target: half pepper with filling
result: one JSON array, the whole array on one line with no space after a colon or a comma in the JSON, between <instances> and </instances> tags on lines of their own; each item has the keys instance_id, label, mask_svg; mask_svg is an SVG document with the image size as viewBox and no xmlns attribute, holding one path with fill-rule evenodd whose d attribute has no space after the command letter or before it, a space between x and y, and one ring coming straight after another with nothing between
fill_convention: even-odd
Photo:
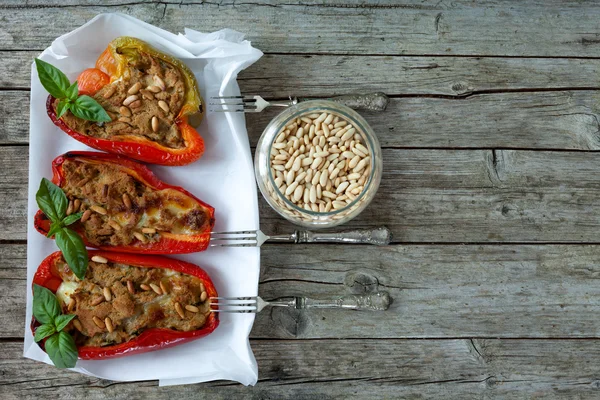
<instances>
[{"instance_id":1,"label":"half pepper with filling","mask_svg":"<svg viewBox=\"0 0 600 400\"><path fill-rule=\"evenodd\" d=\"M194 196L182 188L161 182L146 166L121 156L96 152L69 152L55 158L52 165L53 175L52 181L64 191L69 201L67 214L82 212L82 218L69 227L79 233L87 246L118 252L155 254L177 254L204 251L209 245L211 231L215 223L214 208ZM49 231L51 222L41 210L35 216L34 227L45 236Z\"/></svg>"},{"instance_id":2,"label":"half pepper with filling","mask_svg":"<svg viewBox=\"0 0 600 400\"><path fill-rule=\"evenodd\" d=\"M198 133L187 121L191 116L199 123L203 114L204 108L195 77L188 67L179 60L156 50L141 40L130 37L119 37L111 42L98 59L95 68L84 70L77 79L79 92L91 96L107 111L113 121L106 123L99 123L78 118L69 111L59 119L56 114L58 100L49 95L46 111L54 123L73 138L95 149L126 155L132 158L149 163L174 166L188 164L198 159L204 151L204 141Z\"/></svg>"},{"instance_id":3,"label":"half pepper with filling","mask_svg":"<svg viewBox=\"0 0 600 400\"><path fill-rule=\"evenodd\" d=\"M209 276L196 265L164 257L94 251L89 251L90 262L84 279L80 280L70 271L60 251L49 255L42 263L34 276L33 283L47 288L56 294L64 314L76 314L75 318L65 328L74 338L80 359L106 359L156 350L190 341L207 335L216 329L219 323L217 313L211 311L210 298L218 295ZM34 320L31 327L34 332L39 324Z\"/></svg>"}]
</instances>

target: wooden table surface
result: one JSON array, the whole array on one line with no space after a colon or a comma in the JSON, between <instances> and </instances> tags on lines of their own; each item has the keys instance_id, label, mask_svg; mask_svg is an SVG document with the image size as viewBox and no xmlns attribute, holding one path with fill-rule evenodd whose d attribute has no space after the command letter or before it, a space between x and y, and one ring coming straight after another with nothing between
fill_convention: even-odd
<instances>
[{"instance_id":1,"label":"wooden table surface","mask_svg":"<svg viewBox=\"0 0 600 400\"><path fill-rule=\"evenodd\" d=\"M410 398L481 399L563 398L595 399L600 398L600 302L600 156L600 4L593 1L405 1L379 0L374 6L353 0L327 1L291 0L281 4L268 0L182 2L178 1L110 0L100 7L93 0L2 0L0 6L0 274L0 399L104 398L109 399L179 398L236 399L281 399ZM392 99L385 113L363 113L380 137L384 156L384 177L374 202L347 227L354 228L386 224L395 234L394 244L385 247L265 245L263 249L259 294L266 299L289 295L324 297L389 290L394 302L387 313L267 310L257 316L251 341L259 366L259 383L253 389L225 381L158 389L156 382L117 383L67 372L22 358L26 284L26 214L30 63L55 38L74 29L101 12L123 12L176 33L187 27L207 32L227 27L242 31L266 55L238 77L242 92L279 100L289 95L322 97L368 91L384 91ZM268 233L287 233L293 228L260 200L261 226ZM246 116L252 147L276 110Z\"/></svg>"}]
</instances>

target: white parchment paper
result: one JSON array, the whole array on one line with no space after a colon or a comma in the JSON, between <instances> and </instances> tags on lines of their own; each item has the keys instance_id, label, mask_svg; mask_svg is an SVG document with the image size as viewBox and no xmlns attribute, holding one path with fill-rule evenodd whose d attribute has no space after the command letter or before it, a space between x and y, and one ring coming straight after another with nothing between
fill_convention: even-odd
<instances>
[{"instance_id":1,"label":"white parchment paper","mask_svg":"<svg viewBox=\"0 0 600 400\"><path fill-rule=\"evenodd\" d=\"M97 58L113 38L126 35L140 38L160 50L184 61L196 75L204 102L211 96L240 94L236 80L237 74L260 58L262 53L243 40L243 34L227 29L208 34L186 29L185 34L176 35L122 14L101 14L83 26L57 39L39 57L58 67L73 81L83 69L93 67ZM216 208L216 231L259 229L257 196L248 138L243 114L223 113L207 113L199 131L205 141L206 151L199 161L185 167L168 167L150 166L160 179L172 184L180 185ZM222 314L220 325L211 335L192 342L164 350L103 361L78 361L75 371L109 380L124 381L159 379L161 385L192 383L221 379L234 380L249 386L257 382L257 365L247 340L254 320L254 314ZM46 113L46 92L39 82L36 71L32 67L31 96L27 265L28 287L38 266L47 255L57 250L55 243L36 232L33 226L33 218L37 210L35 195L42 177L51 178L51 160L69 150L90 150L86 146L74 140L52 124ZM257 296L259 273L259 248L210 248L204 252L175 257L197 264L207 271L221 296ZM32 293L28 288L24 357L50 363L49 357L35 343L30 329Z\"/></svg>"}]
</instances>

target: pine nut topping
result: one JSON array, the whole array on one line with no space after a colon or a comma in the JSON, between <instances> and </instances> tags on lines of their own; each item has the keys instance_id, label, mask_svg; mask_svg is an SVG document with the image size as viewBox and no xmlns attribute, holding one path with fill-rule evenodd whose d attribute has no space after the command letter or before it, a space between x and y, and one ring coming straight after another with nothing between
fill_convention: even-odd
<instances>
[{"instance_id":1,"label":"pine nut topping","mask_svg":"<svg viewBox=\"0 0 600 400\"><path fill-rule=\"evenodd\" d=\"M107 99L111 97L112 97L116 90L116 86L111 86L104 92L103 96L106 100Z\"/></svg>"},{"instance_id":2,"label":"pine nut topping","mask_svg":"<svg viewBox=\"0 0 600 400\"><path fill-rule=\"evenodd\" d=\"M135 294L135 289L132 281L128 280L127 283L127 287L128 291L132 294Z\"/></svg>"},{"instance_id":3,"label":"pine nut topping","mask_svg":"<svg viewBox=\"0 0 600 400\"><path fill-rule=\"evenodd\" d=\"M169 111L169 107L167 103L165 101L161 100L158 102L158 106L165 112L168 113Z\"/></svg>"},{"instance_id":4,"label":"pine nut topping","mask_svg":"<svg viewBox=\"0 0 600 400\"><path fill-rule=\"evenodd\" d=\"M121 106L119 110L120 114L125 117L130 117L132 114L129 108L125 106Z\"/></svg>"},{"instance_id":5,"label":"pine nut topping","mask_svg":"<svg viewBox=\"0 0 600 400\"><path fill-rule=\"evenodd\" d=\"M164 91L166 88L166 86L164 82L159 76L155 75L154 74L153 80L154 78L154 81L159 88Z\"/></svg>"},{"instance_id":6,"label":"pine nut topping","mask_svg":"<svg viewBox=\"0 0 600 400\"><path fill-rule=\"evenodd\" d=\"M130 95L134 95L134 94L138 93L138 92L142 86L141 82L137 82L132 86L131 86L127 93Z\"/></svg>"},{"instance_id":7,"label":"pine nut topping","mask_svg":"<svg viewBox=\"0 0 600 400\"><path fill-rule=\"evenodd\" d=\"M201 302L205 302L207 299L208 295L206 291L204 291L201 293L200 300Z\"/></svg>"},{"instance_id":8,"label":"pine nut topping","mask_svg":"<svg viewBox=\"0 0 600 400\"><path fill-rule=\"evenodd\" d=\"M128 194L127 193L123 193L122 198L124 204L127 209L131 209L132 207L132 203Z\"/></svg>"},{"instance_id":9,"label":"pine nut topping","mask_svg":"<svg viewBox=\"0 0 600 400\"><path fill-rule=\"evenodd\" d=\"M80 208L81 204L81 201L79 199L75 199L74 202L73 212L78 212Z\"/></svg>"},{"instance_id":10,"label":"pine nut topping","mask_svg":"<svg viewBox=\"0 0 600 400\"><path fill-rule=\"evenodd\" d=\"M142 228L142 233L147 234L154 234L156 233L156 229L154 228Z\"/></svg>"},{"instance_id":11,"label":"pine nut topping","mask_svg":"<svg viewBox=\"0 0 600 400\"><path fill-rule=\"evenodd\" d=\"M84 331L80 321L77 319L73 319L72 321L75 328L80 332Z\"/></svg>"},{"instance_id":12,"label":"pine nut topping","mask_svg":"<svg viewBox=\"0 0 600 400\"><path fill-rule=\"evenodd\" d=\"M158 132L159 128L159 121L157 117L155 116L153 116L151 120L151 125L153 132Z\"/></svg>"},{"instance_id":13,"label":"pine nut topping","mask_svg":"<svg viewBox=\"0 0 600 400\"><path fill-rule=\"evenodd\" d=\"M168 292L166 286L164 282L160 281L159 284L159 286L163 294L167 294Z\"/></svg>"},{"instance_id":14,"label":"pine nut topping","mask_svg":"<svg viewBox=\"0 0 600 400\"><path fill-rule=\"evenodd\" d=\"M150 291L151 289L151 287L146 284L142 284L141 283L140 288L145 291Z\"/></svg>"},{"instance_id":15,"label":"pine nut topping","mask_svg":"<svg viewBox=\"0 0 600 400\"><path fill-rule=\"evenodd\" d=\"M97 296L91 301L91 305L94 306L95 306L105 301L105 298L102 296Z\"/></svg>"},{"instance_id":16,"label":"pine nut topping","mask_svg":"<svg viewBox=\"0 0 600 400\"><path fill-rule=\"evenodd\" d=\"M108 317L106 317L104 321L104 322L109 333L112 333L114 331L114 327L110 318Z\"/></svg>"},{"instance_id":17,"label":"pine nut topping","mask_svg":"<svg viewBox=\"0 0 600 400\"><path fill-rule=\"evenodd\" d=\"M176 302L175 305L175 309L177 313L183 320L185 317L185 313L180 303L178 302Z\"/></svg>"},{"instance_id":18,"label":"pine nut topping","mask_svg":"<svg viewBox=\"0 0 600 400\"><path fill-rule=\"evenodd\" d=\"M142 233L138 232L133 232L133 236L139 240L144 243L146 242L146 239Z\"/></svg>"},{"instance_id":19,"label":"pine nut topping","mask_svg":"<svg viewBox=\"0 0 600 400\"><path fill-rule=\"evenodd\" d=\"M93 316L92 320L97 327L101 329L105 329L105 324L101 319L96 316Z\"/></svg>"},{"instance_id":20,"label":"pine nut topping","mask_svg":"<svg viewBox=\"0 0 600 400\"><path fill-rule=\"evenodd\" d=\"M155 85L151 85L147 87L148 90L154 93L158 93L162 91L163 90L159 87Z\"/></svg>"},{"instance_id":21,"label":"pine nut topping","mask_svg":"<svg viewBox=\"0 0 600 400\"><path fill-rule=\"evenodd\" d=\"M91 210L102 215L106 215L107 214L107 210L101 206L93 205L89 207Z\"/></svg>"},{"instance_id":22,"label":"pine nut topping","mask_svg":"<svg viewBox=\"0 0 600 400\"><path fill-rule=\"evenodd\" d=\"M135 109L135 108L139 108L142 104L141 100L137 100L135 101L130 104L130 108Z\"/></svg>"},{"instance_id":23,"label":"pine nut topping","mask_svg":"<svg viewBox=\"0 0 600 400\"><path fill-rule=\"evenodd\" d=\"M104 297L107 302L110 302L112 298L112 295L110 289L108 287L104 287L103 289L103 293Z\"/></svg>"},{"instance_id":24,"label":"pine nut topping","mask_svg":"<svg viewBox=\"0 0 600 400\"><path fill-rule=\"evenodd\" d=\"M69 215L73 213L73 209L74 205L73 206L73 201L69 201L68 206L66 211L66 215Z\"/></svg>"},{"instance_id":25,"label":"pine nut topping","mask_svg":"<svg viewBox=\"0 0 600 400\"><path fill-rule=\"evenodd\" d=\"M120 231L121 230L121 226L115 221L114 220L110 220L106 223L116 231Z\"/></svg>"},{"instance_id":26,"label":"pine nut topping","mask_svg":"<svg viewBox=\"0 0 600 400\"><path fill-rule=\"evenodd\" d=\"M163 293L160 287L157 285L153 283L150 283L149 285L154 292L158 295L162 295Z\"/></svg>"},{"instance_id":27,"label":"pine nut topping","mask_svg":"<svg viewBox=\"0 0 600 400\"><path fill-rule=\"evenodd\" d=\"M137 95L130 95L124 100L122 104L125 106L128 106L139 98Z\"/></svg>"},{"instance_id":28,"label":"pine nut topping","mask_svg":"<svg viewBox=\"0 0 600 400\"><path fill-rule=\"evenodd\" d=\"M108 262L108 260L101 256L96 255L92 256L91 260L98 263L107 264Z\"/></svg>"},{"instance_id":29,"label":"pine nut topping","mask_svg":"<svg viewBox=\"0 0 600 400\"><path fill-rule=\"evenodd\" d=\"M154 100L154 96L153 93L148 90L144 89L141 89L140 92L142 95L142 97L148 100Z\"/></svg>"},{"instance_id":30,"label":"pine nut topping","mask_svg":"<svg viewBox=\"0 0 600 400\"><path fill-rule=\"evenodd\" d=\"M198 307L191 305L186 305L185 308L187 310L194 313L198 313L200 311Z\"/></svg>"}]
</instances>

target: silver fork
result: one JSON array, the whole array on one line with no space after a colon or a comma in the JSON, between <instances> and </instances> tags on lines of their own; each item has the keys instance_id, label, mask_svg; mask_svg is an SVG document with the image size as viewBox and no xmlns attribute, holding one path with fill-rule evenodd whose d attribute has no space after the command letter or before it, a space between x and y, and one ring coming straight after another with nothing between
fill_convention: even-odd
<instances>
[{"instance_id":1,"label":"silver fork","mask_svg":"<svg viewBox=\"0 0 600 400\"><path fill-rule=\"evenodd\" d=\"M338 232L326 233L306 231L296 231L291 234L274 235L270 236L266 235L260 230L237 231L231 232L211 232L210 247L260 247L264 242L293 243L342 243L359 244L386 245L390 243L392 238L392 234L387 227L379 227L374 229L355 230Z\"/></svg>"},{"instance_id":2,"label":"silver fork","mask_svg":"<svg viewBox=\"0 0 600 400\"><path fill-rule=\"evenodd\" d=\"M210 99L214 101L220 101L217 103L213 102L209 103L209 110L215 112L260 112L269 106L288 107L297 104L298 102L297 98L292 98L288 101L273 101L269 102L265 100L260 96L255 95L253 96L231 96L211 97ZM229 106L233 106L235 108L229 108ZM220 109L216 107L224 107Z\"/></svg>"},{"instance_id":3,"label":"silver fork","mask_svg":"<svg viewBox=\"0 0 600 400\"><path fill-rule=\"evenodd\" d=\"M210 297L210 306L220 308L211 308L211 312L240 313L258 313L268 306L279 307L288 307L296 309L311 309L338 308L354 310L371 311L386 311L391 303L391 299L388 292L383 291L365 295L349 295L331 300L327 300L313 299L305 297L287 297L271 301L265 301L260 296L242 297Z\"/></svg>"},{"instance_id":4,"label":"silver fork","mask_svg":"<svg viewBox=\"0 0 600 400\"><path fill-rule=\"evenodd\" d=\"M224 96L210 97L209 111L218 112L243 112L247 113L256 112L260 112L269 106L288 107L303 101L313 100L309 98L292 98L291 96L289 101L274 101L268 102L258 95L252 96ZM378 111L384 111L389 103L389 98L385 93L379 92L374 93L342 95L333 97L327 99L347 106L355 110Z\"/></svg>"}]
</instances>

